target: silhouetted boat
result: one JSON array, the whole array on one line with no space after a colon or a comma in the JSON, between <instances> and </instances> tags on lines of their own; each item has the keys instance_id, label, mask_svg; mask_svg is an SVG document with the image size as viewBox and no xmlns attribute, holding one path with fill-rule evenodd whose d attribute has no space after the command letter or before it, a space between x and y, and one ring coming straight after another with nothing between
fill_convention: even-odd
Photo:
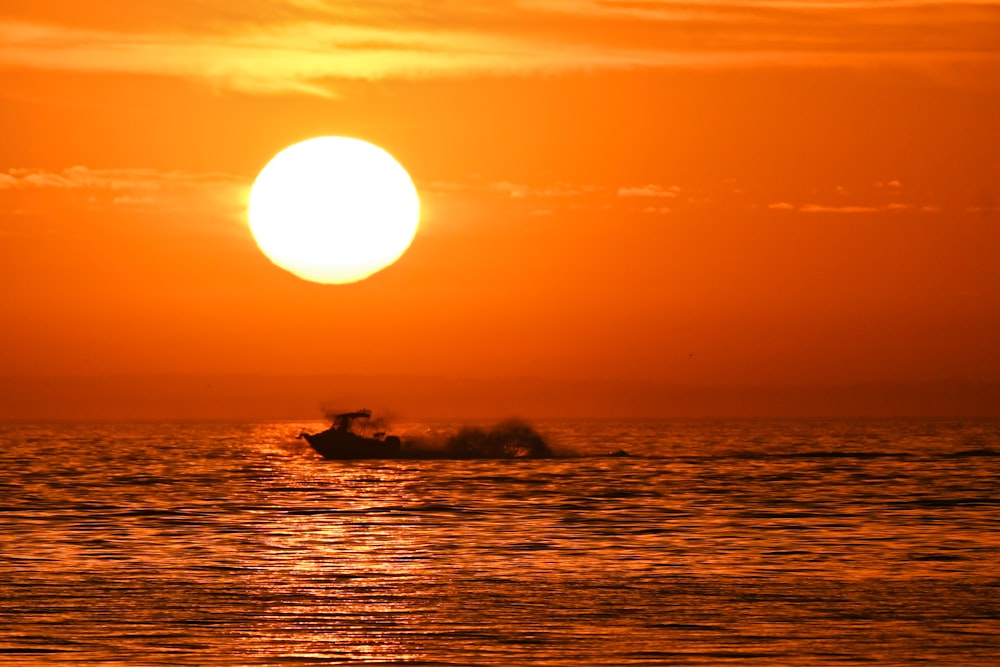
<instances>
[{"instance_id":1,"label":"silhouetted boat","mask_svg":"<svg viewBox=\"0 0 1000 667\"><path fill-rule=\"evenodd\" d=\"M369 427L368 421L372 415L369 409L361 410L333 415L333 425L327 430L314 434L302 432L298 437L307 441L314 450L326 459L355 459L396 458L400 457L401 441L397 436L386 436L384 432L375 432L370 436L365 435ZM360 427L356 426L356 422L364 422Z\"/></svg>"},{"instance_id":2,"label":"silhouetted boat","mask_svg":"<svg viewBox=\"0 0 1000 667\"><path fill-rule=\"evenodd\" d=\"M427 442L418 438L402 443L399 437L392 435L387 436L384 431L376 431L369 435L371 412L367 409L332 415L333 424L328 430L313 434L302 432L297 438L305 439L316 452L326 459L339 460L362 459L540 459L556 456L543 437L527 424L516 420L505 421L487 430L474 427L464 427L441 443ZM620 449L606 454L613 457L629 456L627 452Z\"/></svg>"}]
</instances>

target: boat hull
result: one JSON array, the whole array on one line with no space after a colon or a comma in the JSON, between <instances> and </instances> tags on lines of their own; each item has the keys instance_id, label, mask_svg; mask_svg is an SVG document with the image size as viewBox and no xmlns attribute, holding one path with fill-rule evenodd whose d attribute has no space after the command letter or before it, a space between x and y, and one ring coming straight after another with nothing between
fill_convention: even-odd
<instances>
[{"instance_id":1,"label":"boat hull","mask_svg":"<svg viewBox=\"0 0 1000 667\"><path fill-rule=\"evenodd\" d=\"M337 460L396 458L400 456L401 443L398 437L390 436L383 439L367 438L348 432L332 429L321 433L313 434L303 433L302 436L316 452L326 459Z\"/></svg>"}]
</instances>

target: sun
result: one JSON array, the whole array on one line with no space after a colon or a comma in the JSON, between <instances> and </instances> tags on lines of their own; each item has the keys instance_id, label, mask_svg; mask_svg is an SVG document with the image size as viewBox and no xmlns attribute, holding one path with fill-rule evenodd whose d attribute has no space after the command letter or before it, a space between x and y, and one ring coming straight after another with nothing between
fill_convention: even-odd
<instances>
[{"instance_id":1,"label":"sun","mask_svg":"<svg viewBox=\"0 0 1000 667\"><path fill-rule=\"evenodd\" d=\"M386 150L365 141L348 137L326 136L313 138L290 146L279 152L261 171L251 188L248 206L249 226L260 250L276 265L306 280L334 284L360 281L395 262L411 244L418 227L420 207L417 191L406 170Z\"/></svg>"}]
</instances>

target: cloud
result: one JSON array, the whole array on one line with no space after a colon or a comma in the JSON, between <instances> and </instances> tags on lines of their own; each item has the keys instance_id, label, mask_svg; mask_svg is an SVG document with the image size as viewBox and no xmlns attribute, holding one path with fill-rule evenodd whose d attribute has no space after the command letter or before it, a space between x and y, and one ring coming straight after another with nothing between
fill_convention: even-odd
<instances>
[{"instance_id":1,"label":"cloud","mask_svg":"<svg viewBox=\"0 0 1000 667\"><path fill-rule=\"evenodd\" d=\"M929 205L918 205L896 202L880 205L862 205L858 204L842 205L832 205L812 203L803 204L798 206L784 201L767 204L766 209L781 211L795 211L808 214L824 213L831 214L860 214L911 211L915 210L926 213L936 213L942 210L941 206Z\"/></svg>"},{"instance_id":2,"label":"cloud","mask_svg":"<svg viewBox=\"0 0 1000 667\"><path fill-rule=\"evenodd\" d=\"M488 182L473 177L466 181L444 182L434 181L421 186L421 191L441 197L499 197L526 212L555 211L570 209L613 209L618 211L651 214L674 214L681 215L690 210L732 205L726 197L739 189L734 190L731 180L725 180L696 196L684 196L684 192L694 192L677 185L648 184L644 185L599 186L591 184L559 182L551 185L523 183L505 180ZM768 203L740 200L739 207L808 214L867 214L912 211L935 213L943 210L941 206L930 203L868 200L850 201L846 187L824 188L836 196L836 203L805 202L797 203L784 199ZM894 198L903 192L897 181L882 184ZM790 199L795 197L792 193L787 193Z\"/></svg>"},{"instance_id":3,"label":"cloud","mask_svg":"<svg viewBox=\"0 0 1000 667\"><path fill-rule=\"evenodd\" d=\"M222 184L249 184L248 179L220 172L210 173L193 173L181 171L160 171L152 169L92 169L82 166L75 166L56 172L38 169L12 168L0 174L0 190L37 188L127 190L152 190L212 187Z\"/></svg>"},{"instance_id":4,"label":"cloud","mask_svg":"<svg viewBox=\"0 0 1000 667\"><path fill-rule=\"evenodd\" d=\"M913 207L907 204L902 204L894 203L882 206L865 206L857 205L831 206L816 204L806 204L799 207L799 211L805 213L845 213L849 214L862 213L872 213L907 210Z\"/></svg>"},{"instance_id":5,"label":"cloud","mask_svg":"<svg viewBox=\"0 0 1000 667\"><path fill-rule=\"evenodd\" d=\"M665 214L674 210L663 205L666 199L676 201L682 190L681 186L650 184L639 186L607 186L582 183L557 182L553 184L529 184L506 180L487 182L475 178L465 182L432 182L428 184L428 191L444 196L453 195L499 195L516 206L534 206L538 208L524 209L534 215L547 215L558 210L572 209L577 210L617 209L623 211ZM709 199L691 199L686 204L703 204L710 203ZM539 200L546 200L542 206ZM684 202L677 205L684 208Z\"/></svg>"},{"instance_id":6,"label":"cloud","mask_svg":"<svg viewBox=\"0 0 1000 667\"><path fill-rule=\"evenodd\" d=\"M458 77L488 74L509 75L632 68L869 67L879 64L914 66L959 62L1000 61L1000 2L832 2L818 0L691 3L668 0L512 0L423 3L412 2L339 3L320 0L249 1L237 4L212 0L200 3L196 16L162 0L147 0L133 12L112 11L110 3L95 0L69 18L26 8L16 19L0 15L0 67L162 75L200 81L220 89L254 93L291 93L335 97L337 81Z\"/></svg>"},{"instance_id":7,"label":"cloud","mask_svg":"<svg viewBox=\"0 0 1000 667\"><path fill-rule=\"evenodd\" d=\"M561 182L548 186L535 186L505 181L496 181L488 184L488 189L494 192L506 194L513 198L536 197L576 197L601 192L606 189L599 186L574 184Z\"/></svg>"},{"instance_id":8,"label":"cloud","mask_svg":"<svg viewBox=\"0 0 1000 667\"><path fill-rule=\"evenodd\" d=\"M242 217L250 183L249 179L224 173L195 173L176 170L168 172L142 168L132 169L94 169L82 166L75 166L59 171L50 171L38 169L12 168L0 173L0 193L19 201L30 201L35 208L79 207L90 211L115 208L130 210L217 213L227 217ZM66 197L57 197L53 193L63 192Z\"/></svg>"},{"instance_id":9,"label":"cloud","mask_svg":"<svg viewBox=\"0 0 1000 667\"><path fill-rule=\"evenodd\" d=\"M131 35L50 25L0 22L0 65L42 69L149 74L198 79L220 88L257 93L298 92L330 97L336 94L329 80L361 80L443 78L487 73L510 74L576 70L594 67L619 68L654 64L658 55L626 48L593 48L587 45L549 44L532 37L453 30L415 30L308 23L275 26L207 35L146 33Z\"/></svg>"},{"instance_id":10,"label":"cloud","mask_svg":"<svg viewBox=\"0 0 1000 667\"><path fill-rule=\"evenodd\" d=\"M871 213L886 210L881 207L851 205L839 206L831 206L816 204L806 204L799 207L799 211L805 213Z\"/></svg>"},{"instance_id":11,"label":"cloud","mask_svg":"<svg viewBox=\"0 0 1000 667\"><path fill-rule=\"evenodd\" d=\"M663 197L672 198L677 196L681 190L680 186L673 185L668 187L652 184L639 187L625 187L617 189L617 195L621 197Z\"/></svg>"},{"instance_id":12,"label":"cloud","mask_svg":"<svg viewBox=\"0 0 1000 667\"><path fill-rule=\"evenodd\" d=\"M646 39L664 39L690 47L708 37L716 49L767 50L801 52L816 50L867 52L874 57L887 53L946 51L955 50L994 52L998 49L996 34L1000 4L994 0L953 1L949 0L740 0L693 2L689 0L534 0L526 4L536 9L624 26L642 24L657 27L655 32L647 31Z\"/></svg>"},{"instance_id":13,"label":"cloud","mask_svg":"<svg viewBox=\"0 0 1000 667\"><path fill-rule=\"evenodd\" d=\"M512 198L523 198L530 188L526 185L503 181L489 183L489 189L493 191L506 194Z\"/></svg>"}]
</instances>

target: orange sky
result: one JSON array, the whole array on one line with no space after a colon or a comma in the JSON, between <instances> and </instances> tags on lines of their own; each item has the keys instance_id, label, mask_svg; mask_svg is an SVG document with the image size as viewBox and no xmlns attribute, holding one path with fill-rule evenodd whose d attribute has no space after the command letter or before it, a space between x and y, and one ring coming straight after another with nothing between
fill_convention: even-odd
<instances>
[{"instance_id":1,"label":"orange sky","mask_svg":"<svg viewBox=\"0 0 1000 667\"><path fill-rule=\"evenodd\" d=\"M1000 264L1000 2L574 0L346 3L332 0L144 1L13 0L0 8L0 417L89 416L310 416L322 401L348 400L446 416L500 412L621 415L637 402L648 415L842 413L1000 411ZM244 219L251 179L279 149L317 134L355 136L385 147L409 170L421 194L424 214L416 240L399 262L360 284L332 286L307 283L271 265L255 246ZM198 395L198 411L179 397L202 380L229 393ZM884 393L928 385L938 388L909 403L893 403ZM156 395L157 409L132 407L128 387ZM869 386L871 404L844 399L855 385ZM781 400L812 390L810 407ZM403 379L428 391L388 391ZM941 404L942 386L963 388ZM713 408L712 387L730 397ZM663 388L662 401L650 401L650 386ZM155 393L178 377L176 392ZM702 402L683 401L685 387Z\"/></svg>"}]
</instances>

